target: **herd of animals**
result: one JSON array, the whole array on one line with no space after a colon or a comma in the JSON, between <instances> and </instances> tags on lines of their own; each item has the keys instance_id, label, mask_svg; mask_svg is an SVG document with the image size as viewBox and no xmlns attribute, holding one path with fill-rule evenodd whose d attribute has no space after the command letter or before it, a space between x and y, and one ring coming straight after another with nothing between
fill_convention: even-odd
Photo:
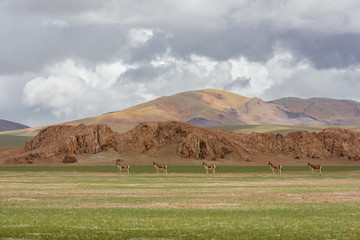
<instances>
[{"instance_id":1,"label":"herd of animals","mask_svg":"<svg viewBox=\"0 0 360 240\"><path fill-rule=\"evenodd\" d=\"M120 175L122 170L126 170L128 175L130 172L130 165L122 164L123 160L119 159L116 160L116 165L120 172ZM167 165L163 164L158 164L154 162L152 164L155 168L157 173L160 173L161 171L165 174L167 174ZM279 171L280 176L282 173L282 165L275 165L268 161L268 165L272 171L273 174L275 174L275 171ZM204 161L203 164L202 164L206 171L207 175L210 169L214 175L216 170L217 166L212 164L206 164ZM310 163L309 162L307 166L311 169L312 173L313 174L314 174L314 170L319 170L320 176L322 175L322 165L314 165Z\"/></svg>"}]
</instances>

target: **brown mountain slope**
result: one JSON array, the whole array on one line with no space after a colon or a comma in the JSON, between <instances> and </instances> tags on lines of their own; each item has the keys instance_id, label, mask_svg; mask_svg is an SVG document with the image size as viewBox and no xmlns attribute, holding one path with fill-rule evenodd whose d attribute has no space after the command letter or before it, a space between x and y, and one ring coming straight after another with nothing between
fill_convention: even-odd
<instances>
[{"instance_id":1,"label":"brown mountain slope","mask_svg":"<svg viewBox=\"0 0 360 240\"><path fill-rule=\"evenodd\" d=\"M325 98L312 98L308 99L292 98L283 98L269 102L274 104L281 105L296 113L301 113L323 122L327 125L347 125L349 126L360 125L360 103L355 101L347 100L340 100Z\"/></svg>"},{"instance_id":2,"label":"brown mountain slope","mask_svg":"<svg viewBox=\"0 0 360 240\"><path fill-rule=\"evenodd\" d=\"M308 124L316 125L318 122L306 116L299 120L295 117L289 117L286 112L289 110L281 106L267 103L257 98L248 98L240 95L225 91L213 89L206 89L204 90L190 91L156 99L152 101L135 106L122 111L103 115L85 120L75 121L75 124L81 123L90 124L107 124L116 131L120 131L129 130L139 123L147 121L167 121L171 120L189 123L201 126L232 125L245 124L303 124L306 120Z\"/></svg>"},{"instance_id":3,"label":"brown mountain slope","mask_svg":"<svg viewBox=\"0 0 360 240\"><path fill-rule=\"evenodd\" d=\"M311 133L304 131L293 132L285 136L278 134L269 134L257 133L245 134L235 133L224 130L213 130L173 121L166 122L150 122L139 124L133 129L124 133L115 133L107 125L74 126L62 125L52 126L42 130L34 139L28 141L23 152L6 159L2 159L2 163L32 163L63 162L70 156L75 159L73 155L94 154L112 149L118 152L132 151L152 157L157 157L165 146L171 146L172 156L177 156L183 159L212 160L213 161L223 159L227 161L246 162L256 161L259 155L266 156L270 155L285 156L291 159L322 159L332 157L341 158L345 161L360 162L360 133L354 131L338 128L328 128L318 133ZM132 160L136 165L136 159Z\"/></svg>"},{"instance_id":4,"label":"brown mountain slope","mask_svg":"<svg viewBox=\"0 0 360 240\"><path fill-rule=\"evenodd\" d=\"M243 123L238 120L236 115L232 116L231 108L236 108L240 105L246 103L250 99L233 93L223 91L210 89L204 90L185 92L169 96L165 96L124 110L95 117L72 122L69 124L76 124L81 123L90 124L106 124L112 127L116 131L121 132L133 128L136 124L147 121L167 121L171 120L185 122L200 123L200 125L226 125Z\"/></svg>"}]
</instances>

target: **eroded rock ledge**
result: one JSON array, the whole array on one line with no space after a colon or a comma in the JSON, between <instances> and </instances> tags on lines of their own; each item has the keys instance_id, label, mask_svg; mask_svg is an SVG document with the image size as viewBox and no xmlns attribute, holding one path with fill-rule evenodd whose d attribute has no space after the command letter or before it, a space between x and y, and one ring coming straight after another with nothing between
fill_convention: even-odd
<instances>
[{"instance_id":1,"label":"eroded rock ledge","mask_svg":"<svg viewBox=\"0 0 360 240\"><path fill-rule=\"evenodd\" d=\"M318 133L302 131L293 132L284 136L277 134L254 133L248 134L235 133L223 130L213 130L173 121L166 122L153 122L141 123L131 130L121 134L114 132L106 125L91 125L87 126L82 124L78 126L59 125L51 126L41 131L32 139L26 143L23 153L5 160L5 163L31 163L48 159L54 159L61 162L69 155L74 156L87 153L97 153L111 149L120 152L128 148L152 156L156 156L160 148L170 143L175 143L177 147L174 151L179 157L209 160L216 160L225 158L230 154L234 154L239 161L250 161L253 154L282 154L292 158L324 158L330 156L342 157L356 161L360 160L360 132L337 128L327 128Z\"/></svg>"}]
</instances>

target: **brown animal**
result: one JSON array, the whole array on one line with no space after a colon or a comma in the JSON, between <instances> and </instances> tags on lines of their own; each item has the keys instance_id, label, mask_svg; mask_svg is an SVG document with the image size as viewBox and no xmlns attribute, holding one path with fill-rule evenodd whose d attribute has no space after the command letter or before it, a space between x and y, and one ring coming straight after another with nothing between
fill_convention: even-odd
<instances>
[{"instance_id":1,"label":"brown animal","mask_svg":"<svg viewBox=\"0 0 360 240\"><path fill-rule=\"evenodd\" d=\"M314 173L314 169L315 169L319 170L320 174L321 177L322 173L322 165L314 165L310 163L308 163L308 167L312 170L312 176Z\"/></svg>"},{"instance_id":2,"label":"brown animal","mask_svg":"<svg viewBox=\"0 0 360 240\"><path fill-rule=\"evenodd\" d=\"M162 170L164 174L165 172L167 175L167 165L161 165L157 164L154 162L153 161L153 166L154 166L157 172L157 173L161 173L158 171Z\"/></svg>"},{"instance_id":3,"label":"brown animal","mask_svg":"<svg viewBox=\"0 0 360 240\"><path fill-rule=\"evenodd\" d=\"M119 170L119 171L121 175L121 170L123 169L127 170L127 174L131 173L130 172L130 165L121 165L121 162L123 162L123 160L119 159L116 161L116 165Z\"/></svg>"},{"instance_id":4,"label":"brown animal","mask_svg":"<svg viewBox=\"0 0 360 240\"><path fill-rule=\"evenodd\" d=\"M206 171L206 174L208 174L208 170L213 170L211 171L215 174L216 165L209 165L204 162L203 161L203 165Z\"/></svg>"},{"instance_id":5,"label":"brown animal","mask_svg":"<svg viewBox=\"0 0 360 240\"><path fill-rule=\"evenodd\" d=\"M275 165L270 162L268 162L268 165L271 169L274 175L275 173L276 172L274 171L279 170L280 176L282 173L282 165L278 164L280 165Z\"/></svg>"}]
</instances>

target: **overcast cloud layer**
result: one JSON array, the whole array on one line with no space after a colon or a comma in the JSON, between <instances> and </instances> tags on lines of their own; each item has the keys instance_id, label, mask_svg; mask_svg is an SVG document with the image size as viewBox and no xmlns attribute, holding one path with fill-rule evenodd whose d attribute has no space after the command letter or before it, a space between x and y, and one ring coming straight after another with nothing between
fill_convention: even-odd
<instances>
[{"instance_id":1,"label":"overcast cloud layer","mask_svg":"<svg viewBox=\"0 0 360 240\"><path fill-rule=\"evenodd\" d=\"M268 100L289 96L308 98L314 96L359 100L360 84L360 3L356 0L288 0L222 0L186 0L182 1L152 0L126 0L120 1L74 0L0 0L0 118L35 126L87 117L118 110L165 95L194 89L215 88L227 90L249 97L257 97Z\"/></svg>"}]
</instances>

